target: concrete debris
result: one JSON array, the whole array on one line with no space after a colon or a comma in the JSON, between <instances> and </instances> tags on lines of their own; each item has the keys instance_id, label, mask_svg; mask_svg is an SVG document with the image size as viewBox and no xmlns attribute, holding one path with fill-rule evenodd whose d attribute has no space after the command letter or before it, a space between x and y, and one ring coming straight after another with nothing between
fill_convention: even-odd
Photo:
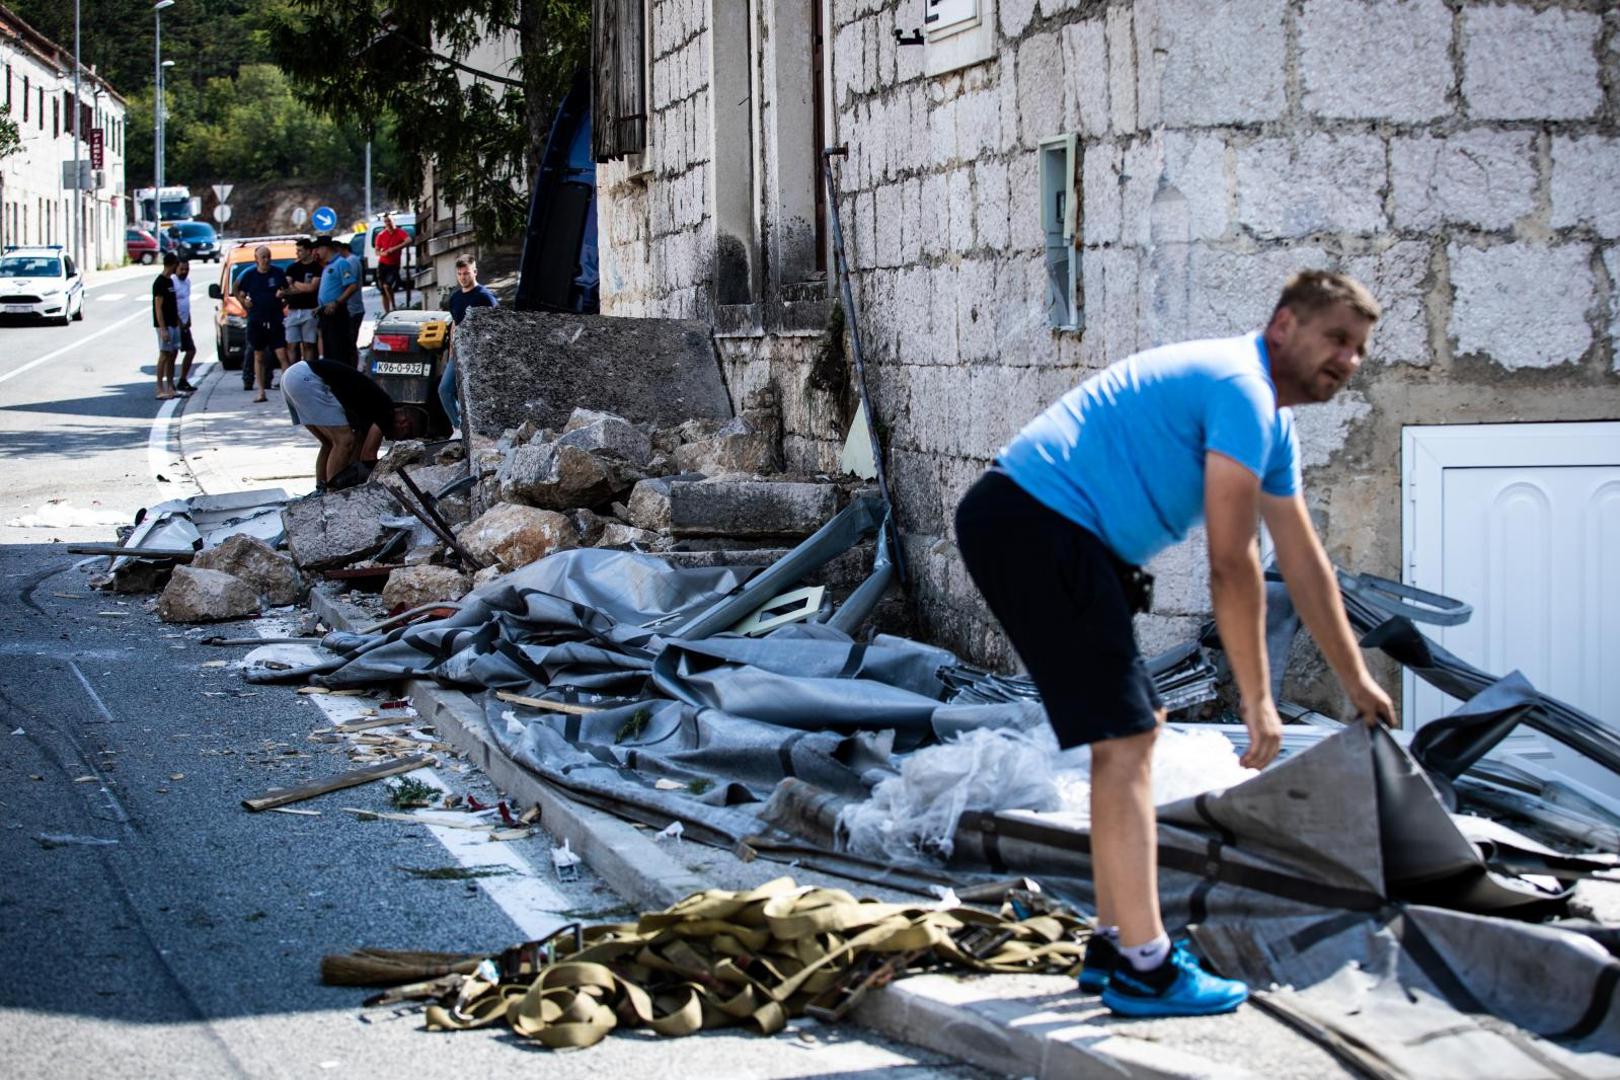
<instances>
[{"instance_id":1,"label":"concrete debris","mask_svg":"<svg viewBox=\"0 0 1620 1080\"><path fill-rule=\"evenodd\" d=\"M506 568L497 563L479 570L473 577L472 582L473 589L481 589L492 582L503 576L508 572Z\"/></svg>"},{"instance_id":2,"label":"concrete debris","mask_svg":"<svg viewBox=\"0 0 1620 1080\"><path fill-rule=\"evenodd\" d=\"M298 603L304 597L305 586L291 558L276 551L257 537L245 534L237 534L229 537L216 547L206 549L195 556L190 565L195 569L214 570L229 574L245 582L257 592L268 606L283 606Z\"/></svg>"},{"instance_id":3,"label":"concrete debris","mask_svg":"<svg viewBox=\"0 0 1620 1080\"><path fill-rule=\"evenodd\" d=\"M173 623L204 623L236 620L256 616L260 611L260 600L255 588L239 578L224 572L181 565L176 567L158 602L157 613L163 621Z\"/></svg>"},{"instance_id":4,"label":"concrete debris","mask_svg":"<svg viewBox=\"0 0 1620 1080\"><path fill-rule=\"evenodd\" d=\"M757 429L745 418L737 417L708 437L685 443L675 449L672 456L675 467L682 473L699 473L712 477L735 474L754 476L780 471L780 446L768 432Z\"/></svg>"},{"instance_id":5,"label":"concrete debris","mask_svg":"<svg viewBox=\"0 0 1620 1080\"><path fill-rule=\"evenodd\" d=\"M595 542L591 546L606 548L635 546L643 550L658 550L667 545L668 541L661 534L616 521L605 525Z\"/></svg>"},{"instance_id":6,"label":"concrete debris","mask_svg":"<svg viewBox=\"0 0 1620 1080\"><path fill-rule=\"evenodd\" d=\"M382 592L384 603L392 610L396 608L411 609L439 601L458 600L472 588L470 576L449 567L433 565L418 565L398 568L390 574Z\"/></svg>"},{"instance_id":7,"label":"concrete debris","mask_svg":"<svg viewBox=\"0 0 1620 1080\"><path fill-rule=\"evenodd\" d=\"M557 510L604 505L631 488L640 477L633 466L577 447L560 443L532 443L510 451L501 463L497 475L501 500Z\"/></svg>"},{"instance_id":8,"label":"concrete debris","mask_svg":"<svg viewBox=\"0 0 1620 1080\"><path fill-rule=\"evenodd\" d=\"M386 488L378 484L365 484L351 489L314 495L289 503L281 512L290 552L295 563L306 572L342 567L372 556L384 546L393 531L381 524L381 519L404 514L404 509Z\"/></svg>"},{"instance_id":9,"label":"concrete debris","mask_svg":"<svg viewBox=\"0 0 1620 1080\"><path fill-rule=\"evenodd\" d=\"M568 515L578 534L580 546L596 546L610 519L605 519L586 507L571 511Z\"/></svg>"},{"instance_id":10,"label":"concrete debris","mask_svg":"<svg viewBox=\"0 0 1620 1080\"><path fill-rule=\"evenodd\" d=\"M839 487L826 483L743 480L700 481L654 478L637 483L628 505L633 525L679 537L729 536L734 537L804 537L828 521L839 510Z\"/></svg>"},{"instance_id":11,"label":"concrete debris","mask_svg":"<svg viewBox=\"0 0 1620 1080\"><path fill-rule=\"evenodd\" d=\"M646 431L618 416L584 409L575 409L557 443L604 454L638 465L646 465L653 455L652 440Z\"/></svg>"},{"instance_id":12,"label":"concrete debris","mask_svg":"<svg viewBox=\"0 0 1620 1080\"><path fill-rule=\"evenodd\" d=\"M499 503L457 533L457 540L477 557L490 562L498 562L507 570L517 569L553 552L579 546L578 534L568 517L555 511L508 503Z\"/></svg>"},{"instance_id":13,"label":"concrete debris","mask_svg":"<svg viewBox=\"0 0 1620 1080\"><path fill-rule=\"evenodd\" d=\"M707 322L548 313L501 308L482 313L457 330L457 350L465 401L463 420L467 431L493 437L528 420L559 429L577 407L606 411L636 423L675 424L693 416L729 420L734 413Z\"/></svg>"},{"instance_id":14,"label":"concrete debris","mask_svg":"<svg viewBox=\"0 0 1620 1080\"><path fill-rule=\"evenodd\" d=\"M421 440L400 440L390 444L387 454L380 458L372 474L373 481L398 472L409 466L422 462L426 456L426 444Z\"/></svg>"}]
</instances>

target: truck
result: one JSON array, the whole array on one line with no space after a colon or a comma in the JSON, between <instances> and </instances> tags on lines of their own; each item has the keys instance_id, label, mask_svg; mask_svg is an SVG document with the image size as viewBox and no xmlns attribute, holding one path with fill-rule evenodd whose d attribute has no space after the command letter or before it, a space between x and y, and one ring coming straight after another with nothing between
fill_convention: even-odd
<instances>
[{"instance_id":1,"label":"truck","mask_svg":"<svg viewBox=\"0 0 1620 1080\"><path fill-rule=\"evenodd\" d=\"M201 198L192 196L187 186L165 186L161 188L148 187L135 190L132 197L136 224L154 231L174 222L194 220L201 211Z\"/></svg>"}]
</instances>

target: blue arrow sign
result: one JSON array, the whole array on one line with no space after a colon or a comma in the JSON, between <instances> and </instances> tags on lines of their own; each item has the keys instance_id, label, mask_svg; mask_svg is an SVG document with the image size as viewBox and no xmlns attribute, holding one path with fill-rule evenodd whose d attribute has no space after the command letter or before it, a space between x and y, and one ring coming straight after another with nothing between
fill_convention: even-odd
<instances>
[{"instance_id":1,"label":"blue arrow sign","mask_svg":"<svg viewBox=\"0 0 1620 1080\"><path fill-rule=\"evenodd\" d=\"M314 211L311 217L311 223L316 232L328 233L334 230L337 224L338 216L335 210L328 206L321 206Z\"/></svg>"}]
</instances>

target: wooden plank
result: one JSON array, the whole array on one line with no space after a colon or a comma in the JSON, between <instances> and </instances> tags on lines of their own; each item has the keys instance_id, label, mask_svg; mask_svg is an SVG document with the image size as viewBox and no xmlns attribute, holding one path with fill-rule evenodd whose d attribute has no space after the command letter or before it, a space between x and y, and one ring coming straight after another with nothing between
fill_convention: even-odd
<instances>
[{"instance_id":1,"label":"wooden plank","mask_svg":"<svg viewBox=\"0 0 1620 1080\"><path fill-rule=\"evenodd\" d=\"M588 715L606 710L603 706L551 701L520 695L506 691L496 691L496 695L499 700L541 710L576 715Z\"/></svg>"},{"instance_id":2,"label":"wooden plank","mask_svg":"<svg viewBox=\"0 0 1620 1080\"><path fill-rule=\"evenodd\" d=\"M433 760L424 754L395 759L295 788L270 792L255 798L242 799L244 809L256 812L270 809L351 787L357 786L431 765Z\"/></svg>"},{"instance_id":3,"label":"wooden plank","mask_svg":"<svg viewBox=\"0 0 1620 1080\"><path fill-rule=\"evenodd\" d=\"M395 716L382 716L338 724L328 730L334 733L341 733L345 734L365 731L380 727L412 723L419 719L413 714L406 714Z\"/></svg>"}]
</instances>

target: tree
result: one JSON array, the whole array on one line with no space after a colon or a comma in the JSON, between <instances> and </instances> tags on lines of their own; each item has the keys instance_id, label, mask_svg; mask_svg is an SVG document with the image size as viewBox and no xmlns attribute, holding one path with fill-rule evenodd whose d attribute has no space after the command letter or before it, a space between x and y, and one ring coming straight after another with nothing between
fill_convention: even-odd
<instances>
[{"instance_id":1,"label":"tree","mask_svg":"<svg viewBox=\"0 0 1620 1080\"><path fill-rule=\"evenodd\" d=\"M396 198L415 199L431 164L436 185L451 201L466 207L474 229L488 240L509 237L520 229L526 212L526 191L555 110L589 51L590 0L278 0L279 6L267 13L269 47L303 99L327 117L373 123L387 117L394 122L401 168L388 184ZM519 48L497 71L480 68L471 61L479 46L498 46L515 39Z\"/></svg>"},{"instance_id":2,"label":"tree","mask_svg":"<svg viewBox=\"0 0 1620 1080\"><path fill-rule=\"evenodd\" d=\"M0 115L0 162L21 150L21 139L19 130L16 122L8 116Z\"/></svg>"}]
</instances>

